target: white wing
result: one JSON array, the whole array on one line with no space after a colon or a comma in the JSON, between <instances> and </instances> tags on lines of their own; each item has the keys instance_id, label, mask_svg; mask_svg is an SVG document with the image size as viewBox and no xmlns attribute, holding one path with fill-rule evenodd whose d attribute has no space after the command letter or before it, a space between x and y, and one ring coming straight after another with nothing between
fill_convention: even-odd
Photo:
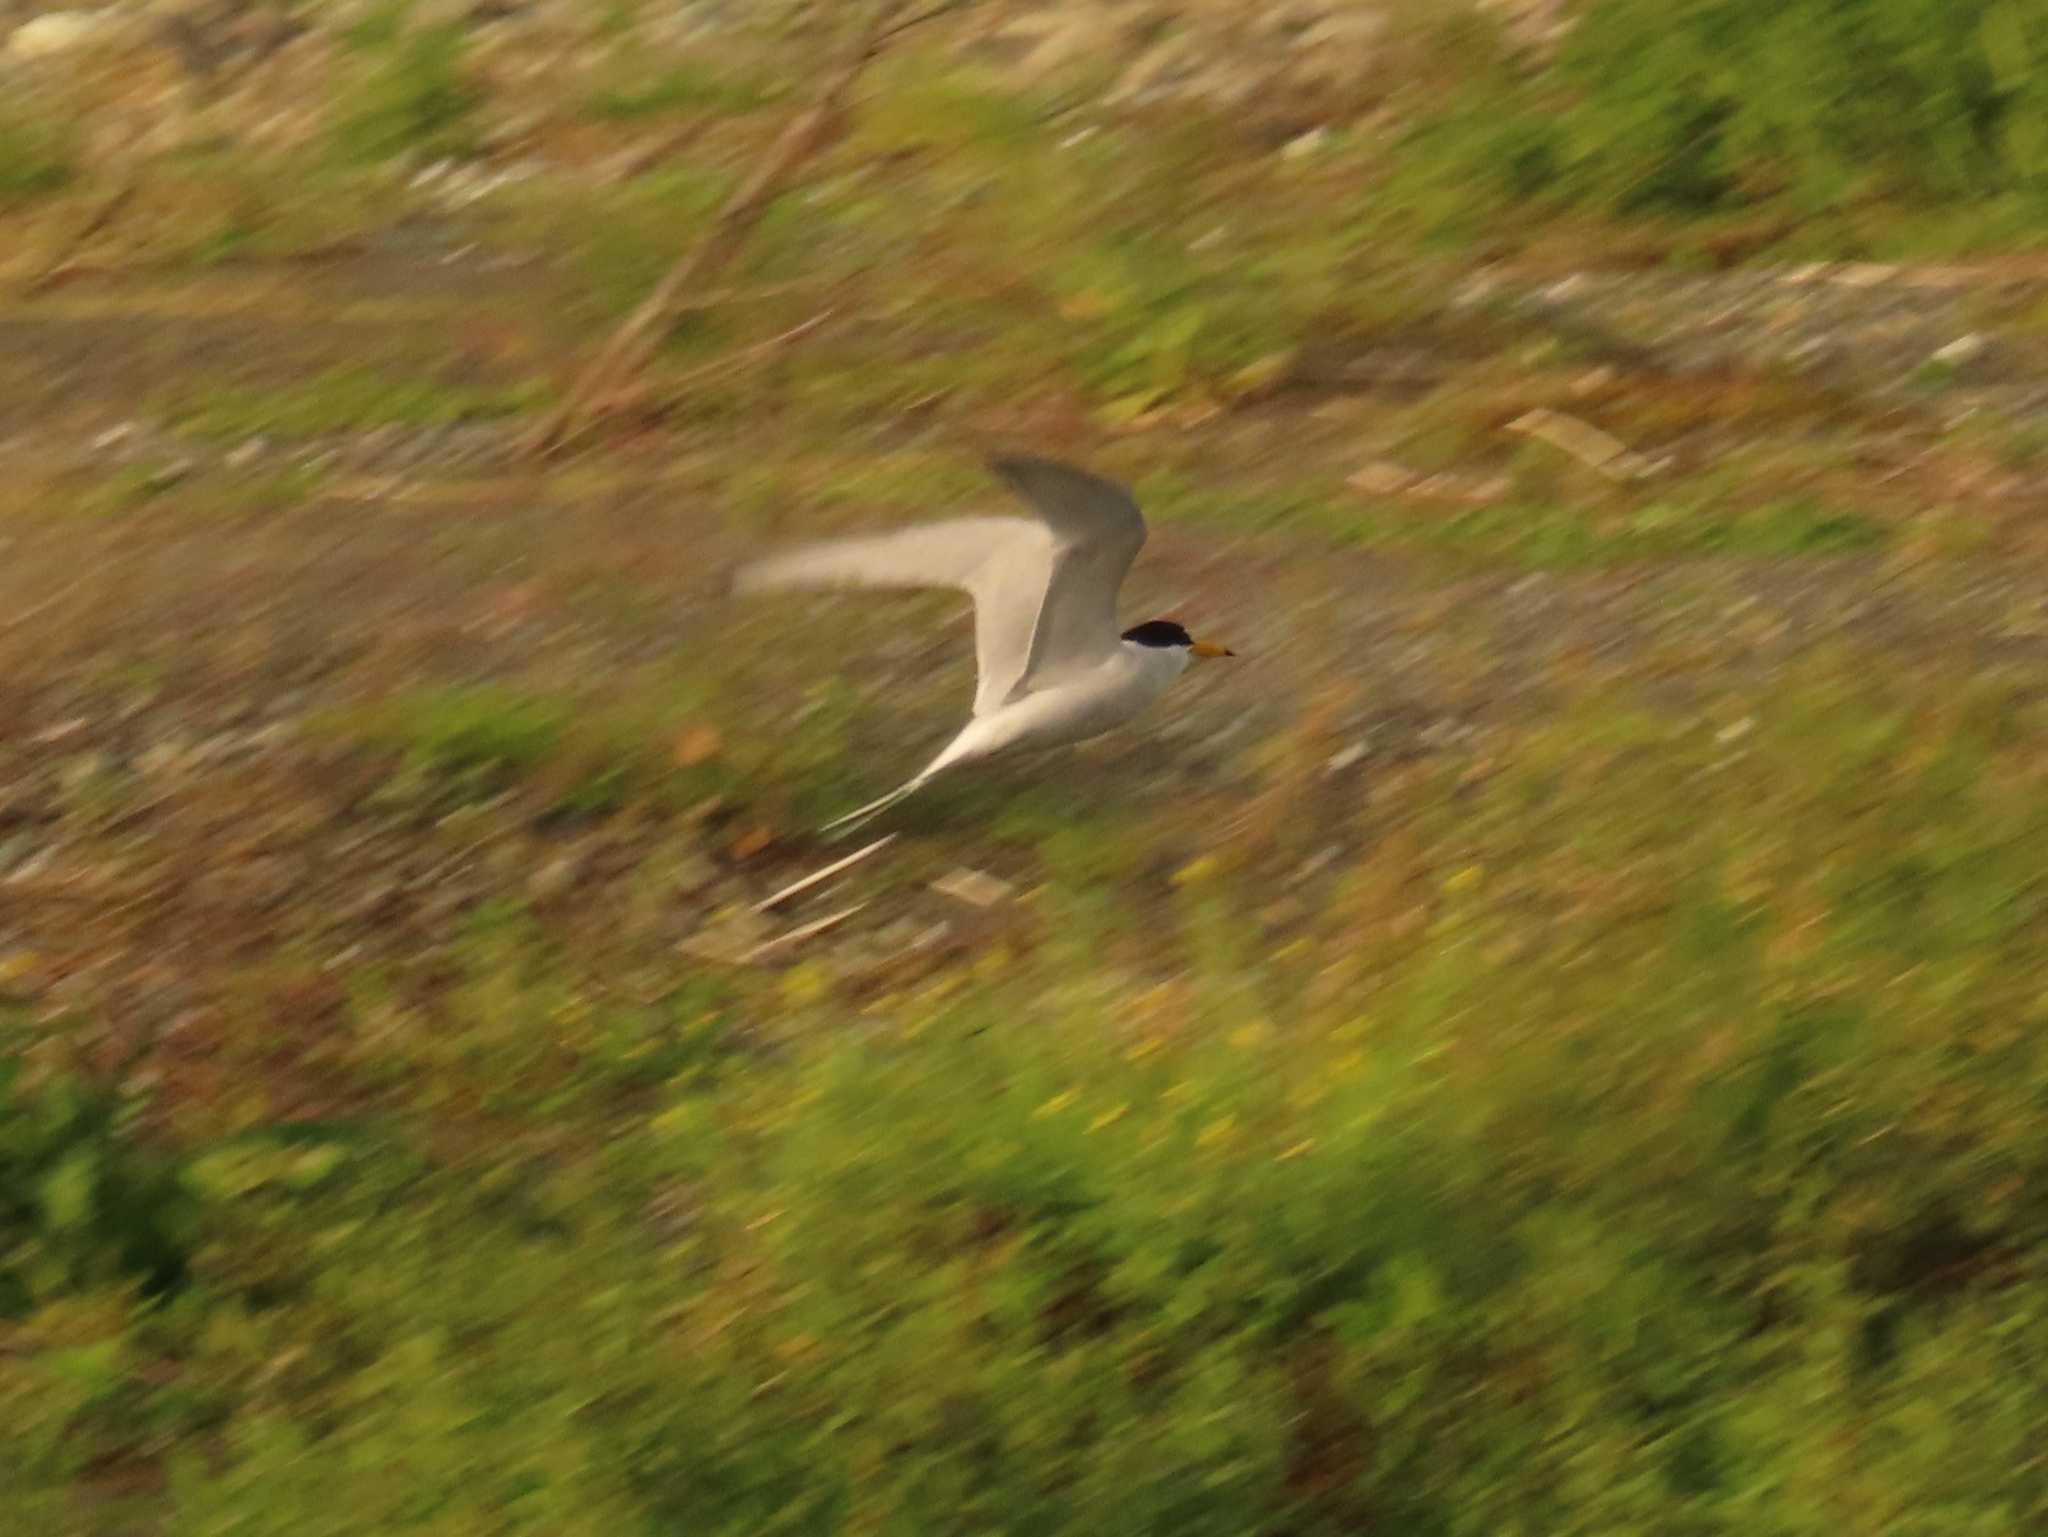
<instances>
[{"instance_id":1,"label":"white wing","mask_svg":"<svg viewBox=\"0 0 2048 1537\"><path fill-rule=\"evenodd\" d=\"M918 525L883 534L835 539L799 546L744 567L732 583L737 594L795 588L956 588L974 598L978 679L974 714L988 713L1007 697L1023 676L1045 585L1052 569L1054 544L1045 525L1026 517L957 519Z\"/></svg>"},{"instance_id":2,"label":"white wing","mask_svg":"<svg viewBox=\"0 0 2048 1537\"><path fill-rule=\"evenodd\" d=\"M1146 526L1136 503L1122 486L1070 466L1035 458L1013 457L993 460L990 468L1036 511L1054 540L1052 564L1019 686L1026 690L1098 664L1118 643L1117 596L1124 578L1146 540Z\"/></svg>"},{"instance_id":3,"label":"white wing","mask_svg":"<svg viewBox=\"0 0 2048 1537\"><path fill-rule=\"evenodd\" d=\"M1094 664L1117 642L1115 596L1145 537L1143 520L1128 495L1112 483L1051 461L1010 457L993 461L990 468L1029 503L1038 516L955 519L800 546L743 567L732 582L735 593L797 588L953 588L967 592L975 602L978 681L973 714L985 715L1042 681Z\"/></svg>"}]
</instances>

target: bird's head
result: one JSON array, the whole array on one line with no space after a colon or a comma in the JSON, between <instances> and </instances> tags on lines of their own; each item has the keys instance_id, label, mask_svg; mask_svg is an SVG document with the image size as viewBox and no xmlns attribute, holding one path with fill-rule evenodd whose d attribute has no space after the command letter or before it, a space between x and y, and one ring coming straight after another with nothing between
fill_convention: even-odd
<instances>
[{"instance_id":1,"label":"bird's head","mask_svg":"<svg viewBox=\"0 0 2048 1537\"><path fill-rule=\"evenodd\" d=\"M1183 650L1192 658L1234 657L1234 652L1218 644L1196 640L1179 621L1168 618L1160 618L1144 622L1124 632L1121 638L1127 642L1146 647Z\"/></svg>"}]
</instances>

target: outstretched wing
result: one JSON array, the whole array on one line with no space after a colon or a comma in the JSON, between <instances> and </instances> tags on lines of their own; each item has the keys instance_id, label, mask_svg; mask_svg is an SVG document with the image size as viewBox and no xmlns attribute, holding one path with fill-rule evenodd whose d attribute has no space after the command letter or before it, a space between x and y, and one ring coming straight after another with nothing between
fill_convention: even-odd
<instances>
[{"instance_id":1,"label":"outstretched wing","mask_svg":"<svg viewBox=\"0 0 2048 1537\"><path fill-rule=\"evenodd\" d=\"M734 578L733 591L743 593L802 588L954 588L968 593L974 600L978 678L974 714L983 714L1009 696L1024 673L1044 591L1052 573L1054 542L1044 522L1020 517L957 519L921 524L882 534L828 540L794 547L746 566Z\"/></svg>"},{"instance_id":2,"label":"outstretched wing","mask_svg":"<svg viewBox=\"0 0 2048 1537\"><path fill-rule=\"evenodd\" d=\"M1116 610L1119 589L1146 538L1146 527L1136 502L1123 486L1071 466L1039 458L1007 457L991 460L991 470L1032 507L1051 536L1052 556L1027 657L1014 687L1021 692L1097 665L1116 646L1119 634Z\"/></svg>"},{"instance_id":3,"label":"outstretched wing","mask_svg":"<svg viewBox=\"0 0 2048 1537\"><path fill-rule=\"evenodd\" d=\"M1122 580L1144 540L1146 528L1135 504L1122 488L1076 469L1045 460L1012 456L991 461L990 469L1028 503L1035 516L947 519L875 535L833 539L795 547L743 567L731 584L736 594L804 588L954 588L970 594L975 604L978 681L973 713L986 715L1034 685L1097 663L1117 642L1115 599Z\"/></svg>"}]
</instances>

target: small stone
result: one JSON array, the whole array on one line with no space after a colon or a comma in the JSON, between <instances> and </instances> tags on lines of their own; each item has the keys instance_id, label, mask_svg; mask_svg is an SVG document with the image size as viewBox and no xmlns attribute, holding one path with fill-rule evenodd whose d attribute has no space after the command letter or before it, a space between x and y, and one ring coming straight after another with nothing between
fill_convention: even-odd
<instances>
[{"instance_id":1,"label":"small stone","mask_svg":"<svg viewBox=\"0 0 2048 1537\"><path fill-rule=\"evenodd\" d=\"M1328 776L1342 773L1364 759L1369 751L1364 742L1355 742L1339 750L1326 762L1325 772Z\"/></svg>"},{"instance_id":2,"label":"small stone","mask_svg":"<svg viewBox=\"0 0 2048 1537\"><path fill-rule=\"evenodd\" d=\"M1291 139L1282 147L1281 156L1284 160L1292 161L1311 157L1323 148L1329 139L1328 128L1319 126Z\"/></svg>"},{"instance_id":3,"label":"small stone","mask_svg":"<svg viewBox=\"0 0 2048 1537\"><path fill-rule=\"evenodd\" d=\"M1333 865L1342 857L1344 851L1341 845L1333 844L1324 847L1308 858L1292 873L1289 884L1298 884L1312 878Z\"/></svg>"},{"instance_id":4,"label":"small stone","mask_svg":"<svg viewBox=\"0 0 2048 1537\"><path fill-rule=\"evenodd\" d=\"M1015 889L1010 883L987 873L961 867L931 882L934 891L985 910L1013 896Z\"/></svg>"},{"instance_id":5,"label":"small stone","mask_svg":"<svg viewBox=\"0 0 2048 1537\"><path fill-rule=\"evenodd\" d=\"M1391 461L1377 460L1362 467L1348 478L1346 483L1351 488L1369 495L1386 496L1398 495L1413 485L1417 478L1413 472Z\"/></svg>"},{"instance_id":6,"label":"small stone","mask_svg":"<svg viewBox=\"0 0 2048 1537\"><path fill-rule=\"evenodd\" d=\"M567 895L581 882L588 870L590 860L587 851L573 850L557 856L534 870L527 880L528 898L537 903L548 903Z\"/></svg>"},{"instance_id":7,"label":"small stone","mask_svg":"<svg viewBox=\"0 0 2048 1537\"><path fill-rule=\"evenodd\" d=\"M111 28L115 19L109 11L52 11L22 24L9 35L8 50L19 59L36 59L67 51L91 41Z\"/></svg>"},{"instance_id":8,"label":"small stone","mask_svg":"<svg viewBox=\"0 0 2048 1537\"><path fill-rule=\"evenodd\" d=\"M60 783L67 792L76 792L105 773L109 766L109 759L105 753L90 750L79 754L66 764L60 774Z\"/></svg>"},{"instance_id":9,"label":"small stone","mask_svg":"<svg viewBox=\"0 0 2048 1537\"><path fill-rule=\"evenodd\" d=\"M389 916L396 911L403 898L403 888L399 881L387 878L375 882L343 910L344 917L361 922L372 922Z\"/></svg>"},{"instance_id":10,"label":"small stone","mask_svg":"<svg viewBox=\"0 0 2048 1537\"><path fill-rule=\"evenodd\" d=\"M1952 368L1960 367L1974 360L1983 354L1988 345L1980 334L1972 332L1964 335L1934 351L1930 359L1935 364Z\"/></svg>"},{"instance_id":11,"label":"small stone","mask_svg":"<svg viewBox=\"0 0 2048 1537\"><path fill-rule=\"evenodd\" d=\"M137 771L146 778L155 779L174 775L192 759L193 755L189 745L175 738L158 742L142 752L136 760Z\"/></svg>"},{"instance_id":12,"label":"small stone","mask_svg":"<svg viewBox=\"0 0 2048 1537\"><path fill-rule=\"evenodd\" d=\"M90 723L86 717L74 717L50 727L35 735L31 740L35 745L51 745L65 740L86 729Z\"/></svg>"},{"instance_id":13,"label":"small stone","mask_svg":"<svg viewBox=\"0 0 2048 1537\"><path fill-rule=\"evenodd\" d=\"M31 848L25 858L18 858L18 862L0 880L9 885L26 885L37 880L50 868L54 861L54 850L47 846L40 848Z\"/></svg>"}]
</instances>

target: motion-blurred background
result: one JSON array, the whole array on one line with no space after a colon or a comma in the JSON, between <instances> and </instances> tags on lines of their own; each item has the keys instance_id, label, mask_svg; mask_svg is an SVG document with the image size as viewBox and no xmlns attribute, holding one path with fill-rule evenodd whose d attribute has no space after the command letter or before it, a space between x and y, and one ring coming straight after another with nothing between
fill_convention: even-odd
<instances>
[{"instance_id":1,"label":"motion-blurred background","mask_svg":"<svg viewBox=\"0 0 2048 1537\"><path fill-rule=\"evenodd\" d=\"M2048 1523L2048 746L2048 0L967 0L0 3L0 1499L24 1534L1217 1533L2022 1533ZM1124 597L1236 649L1120 735L934 786L890 815L891 842L836 875L813 828L907 777L957 725L972 695L972 630L959 597L724 599L723 573L775 542L1005 505L981 464L992 449L1068 458L1133 486L1154 530Z\"/></svg>"}]
</instances>

